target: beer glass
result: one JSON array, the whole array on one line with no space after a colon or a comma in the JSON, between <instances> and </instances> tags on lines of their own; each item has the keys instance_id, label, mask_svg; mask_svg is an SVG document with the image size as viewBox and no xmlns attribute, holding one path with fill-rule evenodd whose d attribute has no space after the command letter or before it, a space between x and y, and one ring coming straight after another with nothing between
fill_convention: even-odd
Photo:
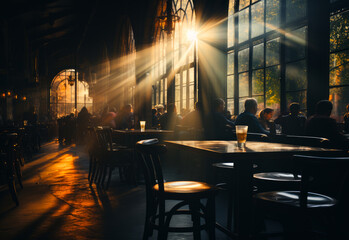
<instances>
[{"instance_id":1,"label":"beer glass","mask_svg":"<svg viewBox=\"0 0 349 240\"><path fill-rule=\"evenodd\" d=\"M146 121L140 121L140 127L142 132L146 130L145 129Z\"/></svg>"},{"instance_id":2,"label":"beer glass","mask_svg":"<svg viewBox=\"0 0 349 240\"><path fill-rule=\"evenodd\" d=\"M244 148L246 143L247 136L248 126L241 125L237 125L236 128L237 144L239 148Z\"/></svg>"}]
</instances>

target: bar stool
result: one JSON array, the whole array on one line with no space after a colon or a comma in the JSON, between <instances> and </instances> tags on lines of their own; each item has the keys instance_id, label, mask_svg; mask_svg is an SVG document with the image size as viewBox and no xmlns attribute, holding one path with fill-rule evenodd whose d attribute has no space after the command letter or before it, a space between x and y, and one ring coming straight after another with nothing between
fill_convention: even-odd
<instances>
[{"instance_id":1,"label":"bar stool","mask_svg":"<svg viewBox=\"0 0 349 240\"><path fill-rule=\"evenodd\" d=\"M294 214L297 221L302 221L300 233L302 237L311 232L307 220L309 216L326 216L326 219L330 220L330 224L329 239L344 239L344 238L338 226L342 219L336 218L334 213L335 207L337 212L341 212L340 206L345 205L343 196L347 190L349 171L348 172L349 162L349 157L322 157L295 155L294 159L296 166L300 171L302 175L299 189L295 191L271 191L258 193L254 195L255 202L257 209L261 209L267 212L272 209L280 213L283 217L288 218L290 214ZM323 171L331 177L331 173L337 176L339 181L333 182L326 190L320 180L326 180L326 176L323 175ZM329 188L335 195L328 195ZM337 174L343 170L342 174ZM311 192L316 188L316 192Z\"/></svg>"},{"instance_id":2,"label":"bar stool","mask_svg":"<svg viewBox=\"0 0 349 240\"><path fill-rule=\"evenodd\" d=\"M262 172L253 174L254 182L262 188L261 186L269 185L270 189L276 190L279 188L283 188L287 186L292 189L296 189L301 180L301 175L296 172ZM307 136L285 135L281 140L283 143L296 145L316 147L321 147L325 148L330 146L330 141L326 138Z\"/></svg>"},{"instance_id":3,"label":"bar stool","mask_svg":"<svg viewBox=\"0 0 349 240\"><path fill-rule=\"evenodd\" d=\"M158 229L158 239L167 239L168 232L194 232L194 239L201 239L200 229L206 229L209 235L209 239L215 239L215 196L218 190L216 187L203 182L191 181L180 181L164 182L161 164L161 157L167 150L166 146L159 144L157 139L150 139L137 142L136 149L140 154L140 158L143 169L146 185L146 218L143 239L147 239L151 236L154 229ZM194 227L171 227L170 224L172 217L178 214L191 214ZM179 202L167 212L165 212L165 205L167 200L177 200ZM205 224L200 225L200 217L205 218ZM200 201L205 198L207 201L205 207ZM189 210L180 209L185 206L189 206ZM158 218L158 225L154 222Z\"/></svg>"}]
</instances>

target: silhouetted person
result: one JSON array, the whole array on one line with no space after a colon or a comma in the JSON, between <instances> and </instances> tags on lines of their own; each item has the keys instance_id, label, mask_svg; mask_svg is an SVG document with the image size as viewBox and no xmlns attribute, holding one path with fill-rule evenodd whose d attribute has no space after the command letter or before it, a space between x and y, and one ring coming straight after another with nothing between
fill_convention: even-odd
<instances>
[{"instance_id":1,"label":"silhouetted person","mask_svg":"<svg viewBox=\"0 0 349 240\"><path fill-rule=\"evenodd\" d=\"M282 133L288 135L304 135L305 131L306 116L300 114L300 105L297 103L291 103L289 107L289 109L290 113L288 115L279 117L273 121L277 124L280 124L282 128Z\"/></svg>"},{"instance_id":2,"label":"silhouetted person","mask_svg":"<svg viewBox=\"0 0 349 240\"><path fill-rule=\"evenodd\" d=\"M90 120L91 116L88 112L87 108L85 107L83 107L79 113L77 119L77 131L78 143L82 143L85 141L85 137L87 136L88 127L90 124Z\"/></svg>"},{"instance_id":3,"label":"silhouetted person","mask_svg":"<svg viewBox=\"0 0 349 240\"><path fill-rule=\"evenodd\" d=\"M247 125L248 127L248 132L255 133L260 133L269 134L269 131L265 130L260 123L255 115L256 115L257 111L257 107L258 105L256 100L251 98L245 101L245 111L238 116L235 123L237 125Z\"/></svg>"},{"instance_id":4,"label":"silhouetted person","mask_svg":"<svg viewBox=\"0 0 349 240\"><path fill-rule=\"evenodd\" d=\"M116 130L117 129L133 129L134 127L134 117L133 113L132 106L131 104L128 104L124 106L117 115L115 119Z\"/></svg>"},{"instance_id":5,"label":"silhouetted person","mask_svg":"<svg viewBox=\"0 0 349 240\"><path fill-rule=\"evenodd\" d=\"M161 128L161 129L170 130L174 130L174 129L176 125L180 125L181 123L182 118L181 117L177 115L177 110L175 104L170 103L167 107L167 112L162 115L161 116L159 120Z\"/></svg>"},{"instance_id":6,"label":"silhouetted person","mask_svg":"<svg viewBox=\"0 0 349 240\"><path fill-rule=\"evenodd\" d=\"M349 103L346 107L346 113L344 115L344 131L347 133L349 133Z\"/></svg>"},{"instance_id":7,"label":"silhouetted person","mask_svg":"<svg viewBox=\"0 0 349 240\"><path fill-rule=\"evenodd\" d=\"M316 108L316 113L307 120L306 125L306 135L320 137L328 138L330 140L334 147L344 149L348 149L348 143L346 139L343 134L341 134L337 126L336 120L330 117L333 106L331 102L327 100L322 100L317 103Z\"/></svg>"},{"instance_id":8,"label":"silhouetted person","mask_svg":"<svg viewBox=\"0 0 349 240\"><path fill-rule=\"evenodd\" d=\"M154 107L151 111L152 113L152 127L154 128L158 128L159 126L159 119L157 115L157 111Z\"/></svg>"},{"instance_id":9,"label":"silhouetted person","mask_svg":"<svg viewBox=\"0 0 349 240\"><path fill-rule=\"evenodd\" d=\"M235 126L234 122L226 118L225 114L225 103L223 99L219 98L214 100L213 104L213 108L210 118L211 116L211 124L205 126L205 130L208 134L208 137L212 139L224 140L228 140L232 139L233 133L232 131L235 130Z\"/></svg>"},{"instance_id":10,"label":"silhouetted person","mask_svg":"<svg viewBox=\"0 0 349 240\"><path fill-rule=\"evenodd\" d=\"M275 134L275 123L272 121L271 120L273 116L274 112L274 110L270 108L265 108L260 112L258 120L259 120L259 122L264 129L271 132L271 133Z\"/></svg>"},{"instance_id":11,"label":"silhouetted person","mask_svg":"<svg viewBox=\"0 0 349 240\"><path fill-rule=\"evenodd\" d=\"M201 129L203 128L202 117L202 106L201 102L196 102L195 105L195 109L184 116L182 121L182 125L196 129Z\"/></svg>"}]
</instances>

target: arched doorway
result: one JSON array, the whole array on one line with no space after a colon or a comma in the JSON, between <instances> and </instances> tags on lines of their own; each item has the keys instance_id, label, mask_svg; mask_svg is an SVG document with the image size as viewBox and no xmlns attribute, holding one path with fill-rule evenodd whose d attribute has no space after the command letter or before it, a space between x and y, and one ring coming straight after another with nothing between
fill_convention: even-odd
<instances>
[{"instance_id":1,"label":"arched doorway","mask_svg":"<svg viewBox=\"0 0 349 240\"><path fill-rule=\"evenodd\" d=\"M75 69L65 69L58 73L54 78L51 84L50 93L50 104L51 114L52 118L56 119L70 114L75 112L75 88L74 83L70 86L68 79L75 79ZM86 107L90 113L92 112L93 100L89 95L89 86L87 82L78 80L77 83L77 110L80 111L82 107ZM76 75L78 76L78 72Z\"/></svg>"}]
</instances>

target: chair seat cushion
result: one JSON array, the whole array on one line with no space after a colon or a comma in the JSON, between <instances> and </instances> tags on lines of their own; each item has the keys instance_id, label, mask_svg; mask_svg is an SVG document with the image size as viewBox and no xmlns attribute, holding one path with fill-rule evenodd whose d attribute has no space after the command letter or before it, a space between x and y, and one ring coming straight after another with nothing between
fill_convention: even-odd
<instances>
[{"instance_id":1,"label":"chair seat cushion","mask_svg":"<svg viewBox=\"0 0 349 240\"><path fill-rule=\"evenodd\" d=\"M294 177L294 174L290 173L278 172L264 172L262 173L257 173L253 175L254 178L259 180L276 181L285 181L289 182L291 181L296 182L300 182L301 180L301 175L297 175L297 178Z\"/></svg>"},{"instance_id":2,"label":"chair seat cushion","mask_svg":"<svg viewBox=\"0 0 349 240\"><path fill-rule=\"evenodd\" d=\"M193 194L207 192L215 189L215 186L202 182L192 181L174 181L170 182L165 182L164 185L164 191L165 193L178 194ZM159 191L159 186L157 183L153 188L154 190Z\"/></svg>"},{"instance_id":3,"label":"chair seat cushion","mask_svg":"<svg viewBox=\"0 0 349 240\"><path fill-rule=\"evenodd\" d=\"M264 192L255 194L254 197L261 200L283 204L290 205L288 206L300 207L300 200L299 202L300 191L274 191L270 192ZM336 200L335 199L328 196L316 193L310 192L308 192L308 199L307 206L308 208L327 207L331 207L335 205L336 204Z\"/></svg>"}]
</instances>

